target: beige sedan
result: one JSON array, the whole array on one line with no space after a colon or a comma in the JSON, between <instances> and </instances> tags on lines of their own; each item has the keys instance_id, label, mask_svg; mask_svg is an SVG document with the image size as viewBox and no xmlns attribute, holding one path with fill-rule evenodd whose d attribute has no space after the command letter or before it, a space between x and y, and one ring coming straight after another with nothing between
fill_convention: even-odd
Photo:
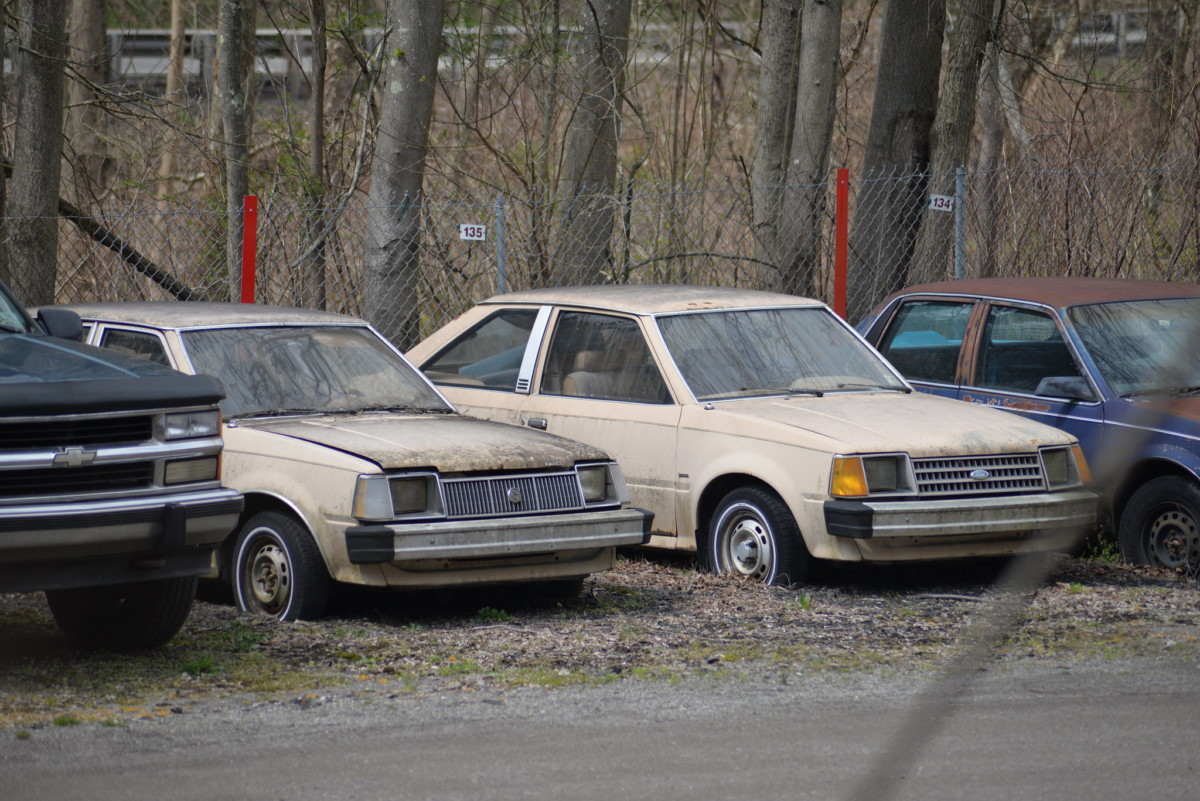
<instances>
[{"instance_id":1,"label":"beige sedan","mask_svg":"<svg viewBox=\"0 0 1200 801\"><path fill-rule=\"evenodd\" d=\"M699 551L708 567L780 585L804 580L813 559L889 561L1004 555L1065 547L1096 521L1097 497L1076 439L1055 429L992 410L917 393L849 327L820 302L786 295L702 287L633 285L534 290L491 297L419 344L408 354L464 413L555 433L602 447L621 462L635 504L654 512L652 547Z\"/></svg>"},{"instance_id":2,"label":"beige sedan","mask_svg":"<svg viewBox=\"0 0 1200 801\"><path fill-rule=\"evenodd\" d=\"M220 549L219 571L232 585L238 607L287 620L320 616L333 583L405 588L534 581L552 583L556 594L576 591L585 575L612 567L615 547L646 542L648 515L628 506L629 494L618 465L602 450L541 432L463 417L402 355L363 320L330 313L240 304L166 302L73 305L86 324L86 341L192 372L216 375L225 383L223 479L245 495L245 511L238 528Z\"/></svg>"}]
</instances>

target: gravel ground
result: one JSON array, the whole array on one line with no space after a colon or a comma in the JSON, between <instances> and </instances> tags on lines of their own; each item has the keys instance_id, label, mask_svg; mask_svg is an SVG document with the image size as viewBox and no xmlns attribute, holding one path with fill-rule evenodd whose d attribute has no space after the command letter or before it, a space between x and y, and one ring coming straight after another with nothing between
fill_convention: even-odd
<instances>
[{"instance_id":1,"label":"gravel ground","mask_svg":"<svg viewBox=\"0 0 1200 801\"><path fill-rule=\"evenodd\" d=\"M139 654L83 653L71 649L57 633L41 594L0 596L0 728L22 733L38 727L93 721L106 725L183 713L196 705L251 705L266 702L315 703L334 694L501 694L527 687L551 687L640 680L679 683L702 677L718 680L787 681L796 675L929 673L961 658L994 611L1008 601L1010 615L999 639L984 641L987 659L1065 662L1165 657L1200 658L1200 585L1177 574L1100 560L1052 557L1030 595L993 590L1000 565L971 563L835 570L815 584L797 588L770 588L695 571L688 562L635 555L623 559L614 570L588 578L581 596L556 602L531 588L448 593L346 593L323 620L288 624L240 615L220 599L199 600L182 632L165 648Z\"/></svg>"}]
</instances>

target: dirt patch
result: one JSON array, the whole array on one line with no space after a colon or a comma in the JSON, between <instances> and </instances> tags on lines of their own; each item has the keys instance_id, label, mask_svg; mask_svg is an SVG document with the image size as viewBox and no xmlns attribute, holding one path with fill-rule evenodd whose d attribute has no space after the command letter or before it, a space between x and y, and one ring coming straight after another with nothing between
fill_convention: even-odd
<instances>
[{"instance_id":1,"label":"dirt patch","mask_svg":"<svg viewBox=\"0 0 1200 801\"><path fill-rule=\"evenodd\" d=\"M398 694L497 691L528 685L551 686L635 679L681 681L701 675L727 680L822 671L927 671L942 665L997 595L992 588L999 566L975 563L841 570L814 584L793 589L771 588L695 571L688 562L629 557L611 571L590 577L579 597L557 601L534 588L447 593L345 593L324 620L289 624L240 615L229 604L199 600L182 632L164 648L137 654L87 653L72 650L58 634L41 595L0 595L0 729L93 721L118 725L133 718L177 714L203 699L245 704L283 696L302 704L328 690ZM1200 656L1200 586L1170 572L1105 562L1057 557L994 655L999 660Z\"/></svg>"}]
</instances>

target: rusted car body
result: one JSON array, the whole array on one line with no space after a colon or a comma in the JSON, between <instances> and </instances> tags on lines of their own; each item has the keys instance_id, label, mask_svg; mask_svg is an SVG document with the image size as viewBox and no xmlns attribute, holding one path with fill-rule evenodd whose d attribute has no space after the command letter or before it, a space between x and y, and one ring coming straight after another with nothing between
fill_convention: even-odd
<instances>
[{"instance_id":1,"label":"rusted car body","mask_svg":"<svg viewBox=\"0 0 1200 801\"><path fill-rule=\"evenodd\" d=\"M1200 562L1200 350L1200 285L1143 280L1060 277L973 279L914 286L887 298L858 328L921 391L1010 411L1063 429L1078 438L1106 496L1105 512L1126 559L1169 567L1194 569Z\"/></svg>"}]
</instances>

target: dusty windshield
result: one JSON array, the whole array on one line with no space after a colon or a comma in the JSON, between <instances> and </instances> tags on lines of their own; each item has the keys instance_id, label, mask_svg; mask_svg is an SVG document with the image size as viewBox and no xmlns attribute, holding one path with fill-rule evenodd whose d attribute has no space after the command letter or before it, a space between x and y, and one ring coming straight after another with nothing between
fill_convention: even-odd
<instances>
[{"instance_id":1,"label":"dusty windshield","mask_svg":"<svg viewBox=\"0 0 1200 801\"><path fill-rule=\"evenodd\" d=\"M26 332L28 328L25 315L15 301L8 296L6 292L0 291L0 330L11 332Z\"/></svg>"},{"instance_id":2,"label":"dusty windshield","mask_svg":"<svg viewBox=\"0 0 1200 801\"><path fill-rule=\"evenodd\" d=\"M392 410L446 411L450 410L420 375L369 329L358 326L285 326L227 328L185 332L183 339L196 372L214 375L223 381L228 397L220 404L226 417L281 413Z\"/></svg>"},{"instance_id":3,"label":"dusty windshield","mask_svg":"<svg viewBox=\"0 0 1200 801\"><path fill-rule=\"evenodd\" d=\"M1121 396L1156 394L1200 394L1200 361L1194 355L1200 351L1200 298L1132 301L1081 306L1070 310L1070 317L1081 340L1097 367L1116 395Z\"/></svg>"},{"instance_id":4,"label":"dusty windshield","mask_svg":"<svg viewBox=\"0 0 1200 801\"><path fill-rule=\"evenodd\" d=\"M677 365L697 400L776 394L815 394L871 390L908 391L870 348L862 343L825 308L784 308L718 311L659 317L658 325Z\"/></svg>"}]
</instances>

